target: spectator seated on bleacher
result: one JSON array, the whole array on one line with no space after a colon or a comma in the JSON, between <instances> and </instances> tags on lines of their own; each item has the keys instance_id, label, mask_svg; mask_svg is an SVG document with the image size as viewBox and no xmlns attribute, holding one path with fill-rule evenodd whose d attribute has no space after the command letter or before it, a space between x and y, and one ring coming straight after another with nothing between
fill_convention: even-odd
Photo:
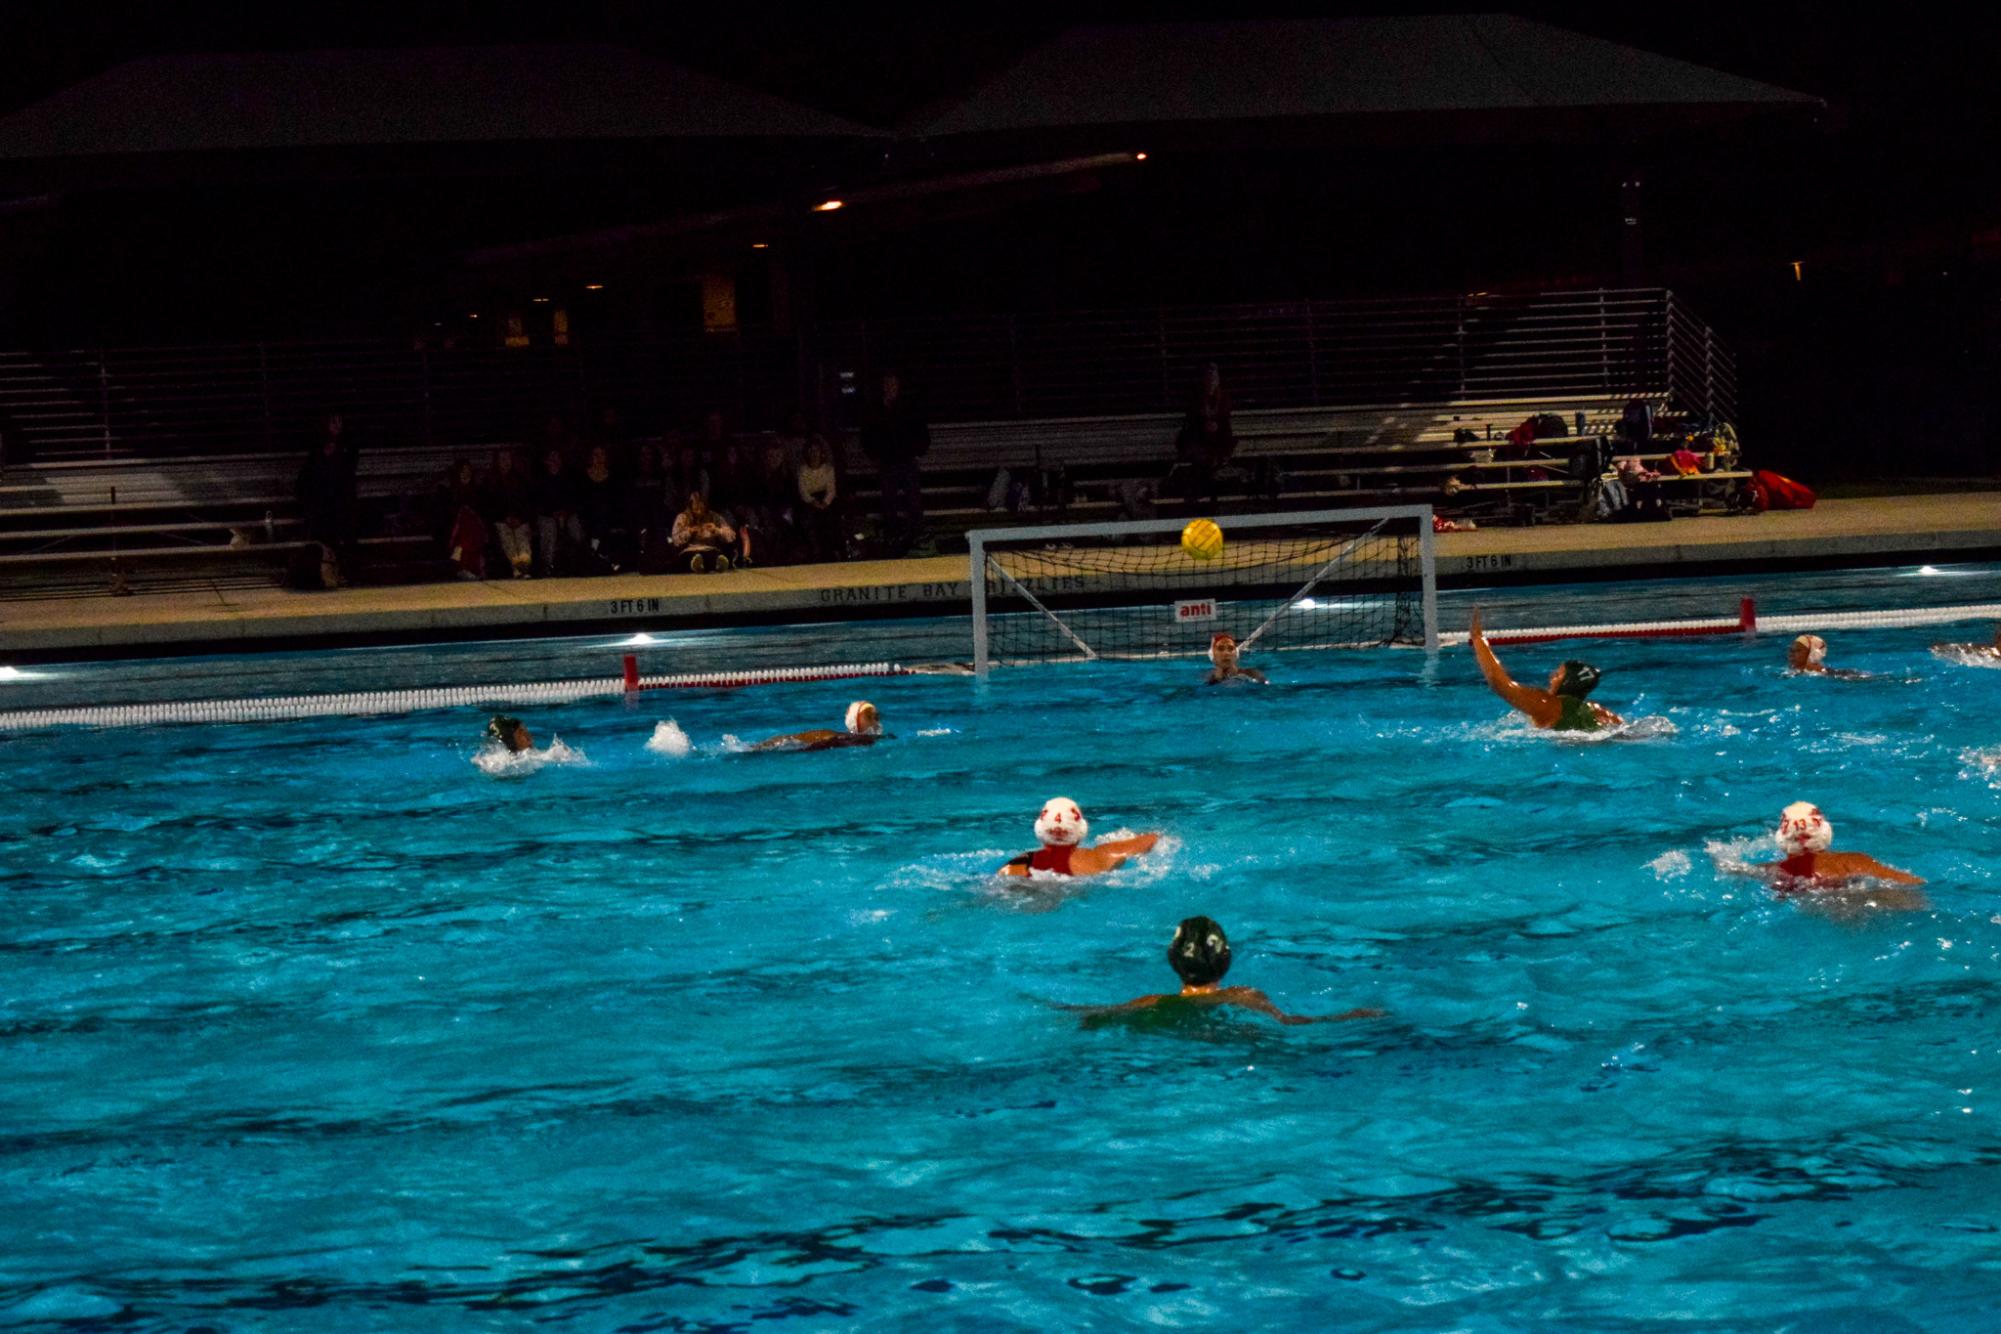
<instances>
[{"instance_id":1,"label":"spectator seated on bleacher","mask_svg":"<svg viewBox=\"0 0 2001 1334\"><path fill-rule=\"evenodd\" d=\"M533 488L517 451L504 447L493 450L491 465L480 500L479 510L500 547L500 553L516 579L532 576L535 504Z\"/></svg>"},{"instance_id":2,"label":"spectator seated on bleacher","mask_svg":"<svg viewBox=\"0 0 2001 1334\"><path fill-rule=\"evenodd\" d=\"M574 562L574 554L584 543L584 534L579 509L579 496L576 477L571 473L564 449L551 447L544 454L542 473L536 487L536 533L540 572L546 577L567 569Z\"/></svg>"},{"instance_id":3,"label":"spectator seated on bleacher","mask_svg":"<svg viewBox=\"0 0 2001 1334\"><path fill-rule=\"evenodd\" d=\"M817 435L805 436L803 456L796 473L801 536L810 559L823 562L839 559L844 553L837 474L827 444Z\"/></svg>"},{"instance_id":4,"label":"spectator seated on bleacher","mask_svg":"<svg viewBox=\"0 0 2001 1334\"><path fill-rule=\"evenodd\" d=\"M705 494L711 508L733 526L740 529L745 527L756 493L756 479L742 448L733 438L707 461L711 487Z\"/></svg>"},{"instance_id":5,"label":"spectator seated on bleacher","mask_svg":"<svg viewBox=\"0 0 2001 1334\"><path fill-rule=\"evenodd\" d=\"M750 541L757 553L757 562L766 565L787 563L796 558L799 542L796 519L798 482L796 464L788 457L785 442L773 436L761 446L750 486L750 497L744 507L744 522L750 531Z\"/></svg>"},{"instance_id":6,"label":"spectator seated on bleacher","mask_svg":"<svg viewBox=\"0 0 2001 1334\"><path fill-rule=\"evenodd\" d=\"M670 537L676 553L676 568L695 573L727 570L745 556L741 536L725 517L710 509L706 498L699 490L688 496L687 507L676 517Z\"/></svg>"},{"instance_id":7,"label":"spectator seated on bleacher","mask_svg":"<svg viewBox=\"0 0 2001 1334\"><path fill-rule=\"evenodd\" d=\"M357 530L357 456L342 413L327 414L322 439L304 461L295 484L305 538L326 548L328 557L319 563L322 568L330 566L335 577L325 587L346 582L346 568L351 565Z\"/></svg>"},{"instance_id":8,"label":"spectator seated on bleacher","mask_svg":"<svg viewBox=\"0 0 2001 1334\"><path fill-rule=\"evenodd\" d=\"M625 505L620 480L613 470L610 447L598 445L591 449L588 463L577 483L578 517L584 535L579 557L587 573L617 573L622 565L621 555L626 536L623 522Z\"/></svg>"},{"instance_id":9,"label":"spectator seated on bleacher","mask_svg":"<svg viewBox=\"0 0 2001 1334\"><path fill-rule=\"evenodd\" d=\"M589 430L589 444L605 447L614 466L624 471L629 460L629 448L633 442L618 409L610 404L601 407Z\"/></svg>"},{"instance_id":10,"label":"spectator seated on bleacher","mask_svg":"<svg viewBox=\"0 0 2001 1334\"><path fill-rule=\"evenodd\" d=\"M470 459L458 458L451 463L439 492L438 537L459 578L481 579L485 577L489 531L479 511L482 492Z\"/></svg>"},{"instance_id":11,"label":"spectator seated on bleacher","mask_svg":"<svg viewBox=\"0 0 2001 1334\"><path fill-rule=\"evenodd\" d=\"M679 509L678 504L670 505L677 497L670 497L667 447L641 441L634 446L632 471L622 486L624 545L615 557L626 567L645 567L649 550L664 542L673 516Z\"/></svg>"}]
</instances>

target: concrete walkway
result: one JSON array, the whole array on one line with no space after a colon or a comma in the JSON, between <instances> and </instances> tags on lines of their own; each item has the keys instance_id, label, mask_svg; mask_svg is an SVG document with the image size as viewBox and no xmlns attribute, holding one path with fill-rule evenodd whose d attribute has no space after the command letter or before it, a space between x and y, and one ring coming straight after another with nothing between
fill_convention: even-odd
<instances>
[{"instance_id":1,"label":"concrete walkway","mask_svg":"<svg viewBox=\"0 0 2001 1334\"><path fill-rule=\"evenodd\" d=\"M445 583L307 593L267 589L0 603L0 662L131 651L269 646L315 640L424 640L529 633L575 633L627 624L652 628L682 623L761 618L806 621L864 615L950 615L968 610L968 560L952 556L690 575ZM1616 570L1640 578L1788 561L1864 565L1909 560L1949 561L2001 557L2001 491L1829 501L1808 512L1679 520L1661 525L1572 525L1440 535L1440 581L1460 585L1509 580L1554 581Z\"/></svg>"}]
</instances>

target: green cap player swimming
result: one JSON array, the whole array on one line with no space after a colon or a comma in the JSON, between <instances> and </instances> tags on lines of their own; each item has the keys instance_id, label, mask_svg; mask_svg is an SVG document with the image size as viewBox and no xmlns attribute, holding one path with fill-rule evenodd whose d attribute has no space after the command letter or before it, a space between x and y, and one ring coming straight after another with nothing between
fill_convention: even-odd
<instances>
[{"instance_id":1,"label":"green cap player swimming","mask_svg":"<svg viewBox=\"0 0 2001 1334\"><path fill-rule=\"evenodd\" d=\"M1474 608L1468 640L1484 678L1494 692L1527 717L1538 728L1562 731L1595 731L1624 724L1620 716L1586 698L1600 681L1600 671L1580 661L1570 660L1561 664L1551 675L1547 689L1520 684L1513 679L1499 661L1484 636L1480 608Z\"/></svg>"}]
</instances>

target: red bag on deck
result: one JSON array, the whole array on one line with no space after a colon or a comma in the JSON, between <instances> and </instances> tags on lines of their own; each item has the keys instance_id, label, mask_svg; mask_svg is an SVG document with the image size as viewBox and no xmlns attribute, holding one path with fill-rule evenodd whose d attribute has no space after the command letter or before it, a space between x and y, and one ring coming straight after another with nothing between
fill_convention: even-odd
<instances>
[{"instance_id":1,"label":"red bag on deck","mask_svg":"<svg viewBox=\"0 0 2001 1334\"><path fill-rule=\"evenodd\" d=\"M1760 470L1754 473L1751 484L1758 510L1803 510L1813 508L1817 500L1817 493L1803 484L1769 470Z\"/></svg>"}]
</instances>

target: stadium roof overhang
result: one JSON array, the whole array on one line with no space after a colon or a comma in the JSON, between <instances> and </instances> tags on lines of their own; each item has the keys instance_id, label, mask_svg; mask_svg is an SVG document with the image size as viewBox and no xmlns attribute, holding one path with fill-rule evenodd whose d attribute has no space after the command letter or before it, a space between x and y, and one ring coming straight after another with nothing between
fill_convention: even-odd
<instances>
[{"instance_id":1,"label":"stadium roof overhang","mask_svg":"<svg viewBox=\"0 0 2001 1334\"><path fill-rule=\"evenodd\" d=\"M644 220L481 251L476 261L512 263L570 250L702 245L837 194L847 203L835 230L918 225L928 219L1005 209L1042 192L1087 187L1140 150L1238 153L1272 149L1489 144L1632 144L1714 130L1824 125L1829 110L1819 98L1506 14L1428 17L1258 20L1077 26L1035 46L964 97L886 132L620 47L590 44L167 56L131 61L0 120L0 173L19 195L214 180L356 179L636 171L690 186Z\"/></svg>"},{"instance_id":2,"label":"stadium roof overhang","mask_svg":"<svg viewBox=\"0 0 2001 1334\"><path fill-rule=\"evenodd\" d=\"M159 55L121 64L0 120L0 172L21 188L94 189L204 181L397 177L566 169L726 167L735 174L780 174L838 162L884 136L882 132L617 45L577 44Z\"/></svg>"},{"instance_id":3,"label":"stadium roof overhang","mask_svg":"<svg viewBox=\"0 0 2001 1334\"><path fill-rule=\"evenodd\" d=\"M1071 28L1028 52L967 96L904 127L906 134L960 153L984 148L1068 152L1129 148L1230 148L1632 141L1717 126L1822 124L1828 108L1819 98L1519 17L1489 14L1386 18L1303 19L1102 25Z\"/></svg>"}]
</instances>

